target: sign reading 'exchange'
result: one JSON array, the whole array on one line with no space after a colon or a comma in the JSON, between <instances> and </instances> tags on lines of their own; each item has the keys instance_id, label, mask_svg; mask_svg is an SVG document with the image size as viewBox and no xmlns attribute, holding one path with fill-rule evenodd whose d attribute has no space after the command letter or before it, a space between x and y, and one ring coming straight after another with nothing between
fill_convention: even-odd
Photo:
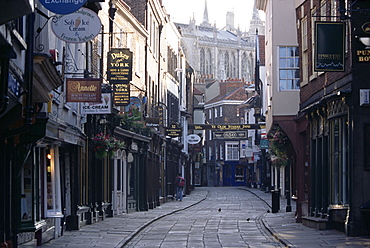
<instances>
[{"instance_id":1,"label":"sign reading 'exchange'","mask_svg":"<svg viewBox=\"0 0 370 248\"><path fill-rule=\"evenodd\" d=\"M42 5L47 9L55 13L60 14L68 14L74 12L83 6L87 0L39 0Z\"/></svg>"}]
</instances>

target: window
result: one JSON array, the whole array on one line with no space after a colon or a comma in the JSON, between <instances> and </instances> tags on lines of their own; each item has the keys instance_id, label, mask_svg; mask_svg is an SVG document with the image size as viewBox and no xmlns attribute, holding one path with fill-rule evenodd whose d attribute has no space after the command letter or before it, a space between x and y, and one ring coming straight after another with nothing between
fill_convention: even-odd
<instances>
[{"instance_id":1,"label":"window","mask_svg":"<svg viewBox=\"0 0 370 248\"><path fill-rule=\"evenodd\" d=\"M227 149L226 160L239 160L239 144L235 143L236 144L227 144Z\"/></svg>"},{"instance_id":2,"label":"window","mask_svg":"<svg viewBox=\"0 0 370 248\"><path fill-rule=\"evenodd\" d=\"M220 117L224 116L223 115L223 109L221 105L220 107Z\"/></svg>"},{"instance_id":3,"label":"window","mask_svg":"<svg viewBox=\"0 0 370 248\"><path fill-rule=\"evenodd\" d=\"M220 151L220 160L223 160L224 159L223 150L223 145L220 145L219 149Z\"/></svg>"},{"instance_id":4,"label":"window","mask_svg":"<svg viewBox=\"0 0 370 248\"><path fill-rule=\"evenodd\" d=\"M209 119L212 119L212 109L209 109Z\"/></svg>"},{"instance_id":5,"label":"window","mask_svg":"<svg viewBox=\"0 0 370 248\"><path fill-rule=\"evenodd\" d=\"M302 86L308 83L308 35L307 22L307 18L303 18L301 22L301 28L302 46L302 82L301 86Z\"/></svg>"},{"instance_id":6,"label":"window","mask_svg":"<svg viewBox=\"0 0 370 248\"><path fill-rule=\"evenodd\" d=\"M217 108L215 108L214 111L214 117L217 118L218 117Z\"/></svg>"},{"instance_id":7,"label":"window","mask_svg":"<svg viewBox=\"0 0 370 248\"><path fill-rule=\"evenodd\" d=\"M211 161L212 159L212 147L209 147L209 155L208 160Z\"/></svg>"},{"instance_id":8,"label":"window","mask_svg":"<svg viewBox=\"0 0 370 248\"><path fill-rule=\"evenodd\" d=\"M289 90L294 90L299 89L299 83L300 85L299 76L300 78L299 69L299 60L298 47L279 47L279 87L280 91Z\"/></svg>"}]
</instances>

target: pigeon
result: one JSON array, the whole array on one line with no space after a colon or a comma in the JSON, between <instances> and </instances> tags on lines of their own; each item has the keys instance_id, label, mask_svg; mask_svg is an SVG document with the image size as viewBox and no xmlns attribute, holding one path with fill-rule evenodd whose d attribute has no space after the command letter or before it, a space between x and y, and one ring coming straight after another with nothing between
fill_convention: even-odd
<instances>
[{"instance_id":1,"label":"pigeon","mask_svg":"<svg viewBox=\"0 0 370 248\"><path fill-rule=\"evenodd\" d=\"M270 213L270 210L267 210L267 213Z\"/></svg>"},{"instance_id":2,"label":"pigeon","mask_svg":"<svg viewBox=\"0 0 370 248\"><path fill-rule=\"evenodd\" d=\"M219 207L218 212L221 212L221 208L220 209Z\"/></svg>"},{"instance_id":3,"label":"pigeon","mask_svg":"<svg viewBox=\"0 0 370 248\"><path fill-rule=\"evenodd\" d=\"M250 218L245 219L249 222L250 220Z\"/></svg>"}]
</instances>

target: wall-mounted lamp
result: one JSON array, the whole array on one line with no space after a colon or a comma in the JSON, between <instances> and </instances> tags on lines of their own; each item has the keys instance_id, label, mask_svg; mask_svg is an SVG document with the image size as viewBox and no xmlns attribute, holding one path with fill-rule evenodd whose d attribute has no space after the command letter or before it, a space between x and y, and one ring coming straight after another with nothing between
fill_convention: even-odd
<instances>
[{"instance_id":1,"label":"wall-mounted lamp","mask_svg":"<svg viewBox=\"0 0 370 248\"><path fill-rule=\"evenodd\" d=\"M365 49L370 49L370 37L360 37L356 36L356 39L357 37L364 46L365 44Z\"/></svg>"},{"instance_id":2,"label":"wall-mounted lamp","mask_svg":"<svg viewBox=\"0 0 370 248\"><path fill-rule=\"evenodd\" d=\"M52 155L51 154L47 154L47 159L51 160L52 159Z\"/></svg>"},{"instance_id":3,"label":"wall-mounted lamp","mask_svg":"<svg viewBox=\"0 0 370 248\"><path fill-rule=\"evenodd\" d=\"M105 116L102 116L99 120L99 124L102 125L106 125L108 121L107 120Z\"/></svg>"}]
</instances>

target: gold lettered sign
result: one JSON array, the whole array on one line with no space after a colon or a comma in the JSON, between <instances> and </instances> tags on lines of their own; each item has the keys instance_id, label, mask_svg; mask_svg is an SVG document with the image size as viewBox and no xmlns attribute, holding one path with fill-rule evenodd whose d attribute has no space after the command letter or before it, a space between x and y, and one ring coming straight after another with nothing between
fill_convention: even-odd
<instances>
[{"instance_id":1,"label":"gold lettered sign","mask_svg":"<svg viewBox=\"0 0 370 248\"><path fill-rule=\"evenodd\" d=\"M211 124L189 124L188 127L191 130L218 130L222 131L235 130L243 130L258 129L262 129L266 128L265 125L259 124L219 124L215 125Z\"/></svg>"},{"instance_id":2,"label":"gold lettered sign","mask_svg":"<svg viewBox=\"0 0 370 248\"><path fill-rule=\"evenodd\" d=\"M121 83L117 83L113 84L113 101L114 105L119 106L126 106L130 104L130 83L128 82L119 82Z\"/></svg>"},{"instance_id":3,"label":"gold lettered sign","mask_svg":"<svg viewBox=\"0 0 370 248\"><path fill-rule=\"evenodd\" d=\"M95 79L87 78L89 79L81 78L67 78L66 83L67 86L66 99L67 102L101 102L101 80L99 79Z\"/></svg>"},{"instance_id":4,"label":"gold lettered sign","mask_svg":"<svg viewBox=\"0 0 370 248\"><path fill-rule=\"evenodd\" d=\"M108 53L108 66L107 64L108 72L108 79L113 85L115 82L126 81L131 81L132 79L132 55L133 53L127 48L112 48Z\"/></svg>"},{"instance_id":5,"label":"gold lettered sign","mask_svg":"<svg viewBox=\"0 0 370 248\"><path fill-rule=\"evenodd\" d=\"M155 117L159 118L159 125L162 126L163 126L163 107L161 106L156 106L155 109Z\"/></svg>"},{"instance_id":6,"label":"gold lettered sign","mask_svg":"<svg viewBox=\"0 0 370 248\"><path fill-rule=\"evenodd\" d=\"M170 123L166 130L166 135L172 137L177 137L181 136L182 130L182 129L179 125L179 124L175 122L171 122L173 123Z\"/></svg>"}]
</instances>

